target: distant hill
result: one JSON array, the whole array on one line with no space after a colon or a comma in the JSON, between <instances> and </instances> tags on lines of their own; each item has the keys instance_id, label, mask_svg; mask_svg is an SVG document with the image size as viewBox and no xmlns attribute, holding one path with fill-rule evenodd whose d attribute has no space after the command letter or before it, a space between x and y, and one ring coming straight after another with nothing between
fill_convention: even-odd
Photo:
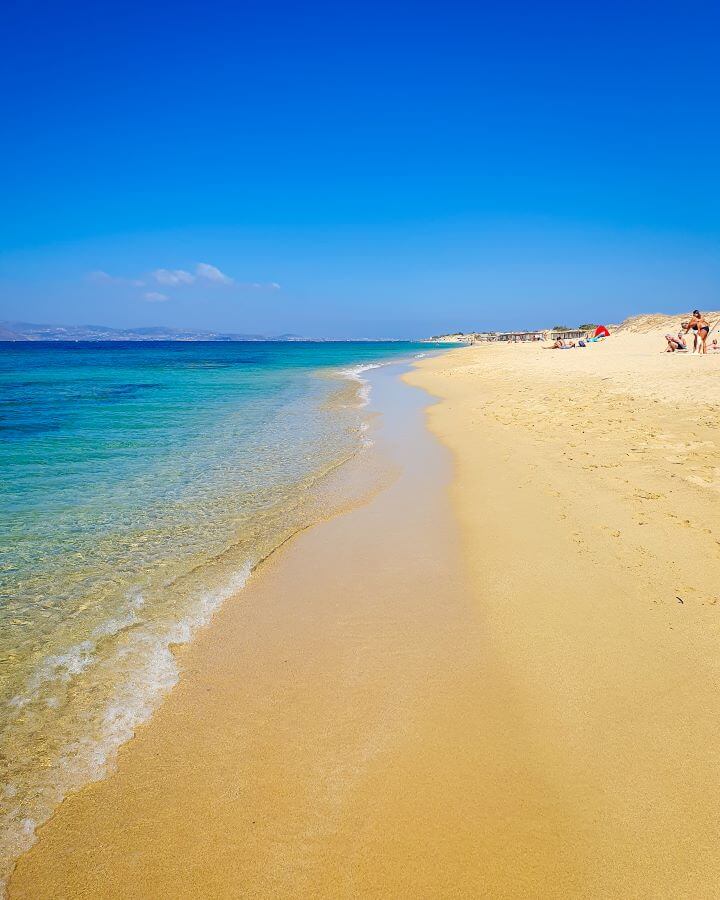
<instances>
[{"instance_id":1,"label":"distant hill","mask_svg":"<svg viewBox=\"0 0 720 900\"><path fill-rule=\"evenodd\" d=\"M245 341L302 341L306 339L294 334L285 334L277 336L268 336L256 334L228 333L187 329L177 329L159 326L122 329L98 325L66 326L0 321L0 341L215 341L222 342Z\"/></svg>"},{"instance_id":2,"label":"distant hill","mask_svg":"<svg viewBox=\"0 0 720 900\"><path fill-rule=\"evenodd\" d=\"M436 335L429 338L429 342L444 343L471 343L475 335L471 332L465 333L459 332L457 333Z\"/></svg>"},{"instance_id":3,"label":"distant hill","mask_svg":"<svg viewBox=\"0 0 720 900\"><path fill-rule=\"evenodd\" d=\"M17 332L14 331L2 324L0 324L0 341L8 341L25 340L25 338L18 336Z\"/></svg>"}]
</instances>

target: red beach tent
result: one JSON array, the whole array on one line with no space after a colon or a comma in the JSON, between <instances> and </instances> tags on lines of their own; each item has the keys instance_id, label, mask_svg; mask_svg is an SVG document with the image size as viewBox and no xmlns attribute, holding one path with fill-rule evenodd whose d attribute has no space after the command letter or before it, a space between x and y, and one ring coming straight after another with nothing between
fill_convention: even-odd
<instances>
[{"instance_id":1,"label":"red beach tent","mask_svg":"<svg viewBox=\"0 0 720 900\"><path fill-rule=\"evenodd\" d=\"M602 325L598 325L595 330L594 337L605 336L609 336L610 334L606 326Z\"/></svg>"}]
</instances>

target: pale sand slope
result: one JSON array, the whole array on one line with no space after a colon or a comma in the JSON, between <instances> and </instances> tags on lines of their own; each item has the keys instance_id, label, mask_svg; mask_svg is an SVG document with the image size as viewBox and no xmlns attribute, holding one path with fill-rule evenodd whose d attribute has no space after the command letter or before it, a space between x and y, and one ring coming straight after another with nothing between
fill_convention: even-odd
<instances>
[{"instance_id":1,"label":"pale sand slope","mask_svg":"<svg viewBox=\"0 0 720 900\"><path fill-rule=\"evenodd\" d=\"M431 427L455 453L456 475L452 492L476 586L478 608L500 672L516 687L517 705L508 718L521 718L544 780L537 788L565 817L560 834L549 821L536 821L533 835L520 835L527 857L536 857L539 872L553 863L548 852L556 841L583 870L581 896L664 897L717 897L720 883L720 447L720 357L662 354L663 336L624 334L583 350L545 351L536 346L485 346L458 351L424 363L410 378L444 400L429 410ZM508 798L515 797L518 785L508 782Z\"/></svg>"}]
</instances>

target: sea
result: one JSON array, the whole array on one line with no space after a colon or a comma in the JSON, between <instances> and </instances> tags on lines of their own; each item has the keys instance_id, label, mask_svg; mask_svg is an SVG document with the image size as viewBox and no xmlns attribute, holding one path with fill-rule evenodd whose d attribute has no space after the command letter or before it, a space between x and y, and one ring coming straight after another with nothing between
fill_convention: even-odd
<instances>
[{"instance_id":1,"label":"sea","mask_svg":"<svg viewBox=\"0 0 720 900\"><path fill-rule=\"evenodd\" d=\"M322 487L329 477L368 448L367 384L362 374L369 368L426 354L433 345L398 342L257 342L0 343L0 874L7 876L15 859L35 841L35 832L68 792L105 775L118 749L149 716L180 675L171 647L187 642L223 602L240 591L258 564L293 534L332 512Z\"/></svg>"}]
</instances>

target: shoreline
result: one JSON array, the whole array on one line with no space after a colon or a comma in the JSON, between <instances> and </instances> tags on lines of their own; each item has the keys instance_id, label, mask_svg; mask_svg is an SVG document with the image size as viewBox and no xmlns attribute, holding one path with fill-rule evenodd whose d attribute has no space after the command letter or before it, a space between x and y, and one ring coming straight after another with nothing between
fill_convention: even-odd
<instances>
[{"instance_id":1,"label":"shoreline","mask_svg":"<svg viewBox=\"0 0 720 900\"><path fill-rule=\"evenodd\" d=\"M10 898L45 896L137 896L375 896L712 897L720 872L716 841L720 788L717 784L720 574L714 531L720 467L714 371L671 368L646 342L630 339L572 354L545 354L533 348L465 348L416 362L402 380L423 391L422 399L400 384L379 436L401 474L372 500L301 534L275 555L258 578L182 651L184 676L152 720L120 753L118 772L70 797L41 832L39 843L21 859L10 884ZM688 396L699 396L712 406L683 416Z\"/></svg>"},{"instance_id":2,"label":"shoreline","mask_svg":"<svg viewBox=\"0 0 720 900\"><path fill-rule=\"evenodd\" d=\"M138 871L126 872L125 866L147 851L155 862L169 857L161 886L174 882L173 894L208 892L207 883L186 884L181 862L186 856L200 865L191 848L180 848L184 801L177 798L185 792L210 815L218 816L229 785L209 783L205 774L194 769L193 758L212 756L220 769L231 763L220 748L202 743L209 731L221 735L220 746L233 745L232 760L248 768L245 791L258 779L271 779L264 785L277 802L290 776L297 780L293 800L301 804L308 791L321 790L329 770L350 771L382 750L367 747L371 731L380 746L388 740L385 725L408 691L415 692L425 671L419 659L410 680L404 672L387 678L406 652L403 632L397 628L391 641L395 650L388 656L386 622L395 615L411 616L403 625L417 630L429 653L436 633L422 617L414 625L416 592L421 590L420 574L411 591L401 567L389 582L381 564L390 547L381 530L399 517L393 532L399 562L414 556L422 539L426 544L427 565L419 560L419 568L444 596L447 566L438 568L430 554L444 541L451 556L456 544L440 531L438 545L423 527L406 520L405 506L433 507L435 522L444 500L442 450L424 430L421 412L428 398L397 380L397 365L375 370L371 405L374 416L377 393L394 394L384 405L385 424L372 435L381 446L384 488L369 501L302 532L272 556L240 595L219 609L211 623L177 652L184 675L153 716L120 751L116 772L68 797L50 821L40 829L38 843L20 859L10 883L10 897L86 891L88 877L93 880L92 896L118 896L130 880L142 896L157 895ZM278 635L306 680L297 687L301 705L312 704L312 694L318 690L325 704L307 725L295 721L296 733L283 721L259 760L245 761L248 745L262 739L274 695L297 689L284 678L287 659L277 660ZM321 772L309 757L306 771L294 772L292 760L283 759L285 741L302 744L311 728L324 729L328 708L339 703L325 689L325 683L350 667L349 693L331 715L331 721L347 719L345 729L358 729L355 740L342 733L336 734ZM215 863L218 895L226 885L270 878L268 871L248 875L248 866L257 865L258 853L227 861L221 841ZM313 806L290 810L274 827L302 830L316 815ZM416 498L407 478L431 480L434 486ZM209 693L223 697L209 722L203 715ZM243 812L231 804L224 810L235 827L243 823ZM337 596L357 595L357 606L337 610ZM179 756L178 746L186 735L197 735L197 744ZM319 646L329 667L321 672L311 670ZM263 807L264 816L274 817L263 794L246 799ZM366 652L382 672L365 672L360 662ZM374 591L367 594L366 567L375 568ZM235 731L237 716L250 718L250 725ZM172 787L156 788L166 775L176 779ZM357 703L364 707L363 717L354 725ZM405 598L400 612L391 611L399 596ZM378 694L377 700L367 684L372 675ZM132 838L143 831L142 851ZM170 756L172 773L159 761ZM329 558L328 544L343 561ZM284 617L293 623L292 631L285 633ZM113 826L105 820L122 809ZM353 549L367 558L355 562ZM364 633L368 647L356 646ZM238 693L246 700L235 710ZM276 778L269 777L269 765L275 766ZM319 618L316 630L308 625L313 618ZM328 639L336 631L337 649ZM250 682L259 688L247 694ZM207 826L197 819L198 831Z\"/></svg>"},{"instance_id":3,"label":"shoreline","mask_svg":"<svg viewBox=\"0 0 720 900\"><path fill-rule=\"evenodd\" d=\"M118 751L131 740L138 728L147 724L176 685L181 675L179 661L184 646L191 643L199 629L205 628L224 603L241 595L249 579L277 552L303 532L370 499L392 475L390 471L379 472L362 459L371 443L367 435L372 423L364 412L369 387L361 373L385 362L358 366L358 371L341 369L317 375L331 379L339 386L330 396L328 404L338 404L344 409L358 409L357 445L324 467L314 470L296 489L304 498L305 513L302 521L292 522L289 518L274 536L274 543L266 542L252 555L237 560L238 568L230 568L223 579L212 578L178 620L167 625L165 632L156 634L149 629L139 637L149 644L148 657L136 661L136 668L117 680L126 703L114 702L106 712L107 732L99 736L91 732L75 735L70 752L77 751L78 758L61 784L47 786L41 783L36 786L37 793L53 794L52 801L42 798L51 808L10 822L11 827L6 830L0 878L0 895L17 859L35 844L35 832L48 821L66 798L90 784L102 780L113 770ZM130 613L118 617L98 626L89 640L71 645L67 651L50 657L69 682L73 675L95 662L93 654L101 640L141 624L134 611L145 604L139 587L129 600ZM238 554L239 539L180 574L182 582L204 572L213 574L223 561ZM36 698L18 694L10 703L21 710ZM41 667L28 680L47 681L46 670ZM11 807L13 795L8 788L5 798Z\"/></svg>"}]
</instances>

